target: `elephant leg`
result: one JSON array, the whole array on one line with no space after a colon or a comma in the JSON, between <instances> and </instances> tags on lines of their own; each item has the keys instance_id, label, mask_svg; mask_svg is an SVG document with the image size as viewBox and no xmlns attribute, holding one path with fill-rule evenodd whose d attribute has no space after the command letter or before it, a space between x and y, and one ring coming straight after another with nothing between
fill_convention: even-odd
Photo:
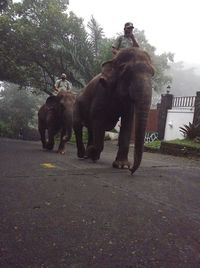
<instances>
[{"instance_id":1,"label":"elephant leg","mask_svg":"<svg viewBox=\"0 0 200 268\"><path fill-rule=\"evenodd\" d=\"M104 129L103 124L100 120L96 120L93 125L92 138L92 144L90 144L87 148L86 155L91 159L94 161L98 160L100 157L101 152L103 151L104 143L105 130Z\"/></svg>"},{"instance_id":2,"label":"elephant leg","mask_svg":"<svg viewBox=\"0 0 200 268\"><path fill-rule=\"evenodd\" d=\"M52 129L48 129L48 141L46 145L46 149L51 150L53 150L54 144L54 137L55 133Z\"/></svg>"},{"instance_id":3,"label":"elephant leg","mask_svg":"<svg viewBox=\"0 0 200 268\"><path fill-rule=\"evenodd\" d=\"M113 163L113 167L116 168L130 168L130 163L128 160L129 147L131 135L132 128L133 122L133 111L131 111L132 112L128 112L125 116L122 116L121 120L121 124L118 142L118 150L116 158L114 162ZM132 110L134 108L130 109Z\"/></svg>"},{"instance_id":4,"label":"elephant leg","mask_svg":"<svg viewBox=\"0 0 200 268\"><path fill-rule=\"evenodd\" d=\"M85 158L88 158L87 151L88 153L88 149L91 145L92 147L93 141L93 134L91 128L88 128L88 134L87 132L88 136L88 139L86 149Z\"/></svg>"},{"instance_id":5,"label":"elephant leg","mask_svg":"<svg viewBox=\"0 0 200 268\"><path fill-rule=\"evenodd\" d=\"M68 127L70 128L65 129L67 128L63 128L61 131L60 142L58 150L58 153L63 154L65 153L65 146L67 142L71 139L72 133L72 128Z\"/></svg>"},{"instance_id":6,"label":"elephant leg","mask_svg":"<svg viewBox=\"0 0 200 268\"><path fill-rule=\"evenodd\" d=\"M76 140L77 152L77 156L80 158L84 158L85 154L85 147L83 141L83 126L81 124L75 123L74 122L73 127Z\"/></svg>"},{"instance_id":7,"label":"elephant leg","mask_svg":"<svg viewBox=\"0 0 200 268\"><path fill-rule=\"evenodd\" d=\"M40 126L39 129L39 131L40 135L43 148L44 150L46 147L46 143L45 132L45 128L44 128Z\"/></svg>"}]
</instances>

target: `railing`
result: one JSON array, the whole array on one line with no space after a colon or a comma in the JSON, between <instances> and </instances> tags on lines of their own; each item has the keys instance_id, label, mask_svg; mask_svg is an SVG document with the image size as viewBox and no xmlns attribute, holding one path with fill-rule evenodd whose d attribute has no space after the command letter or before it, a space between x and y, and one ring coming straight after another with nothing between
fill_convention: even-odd
<instances>
[{"instance_id":1,"label":"railing","mask_svg":"<svg viewBox=\"0 0 200 268\"><path fill-rule=\"evenodd\" d=\"M172 107L194 107L195 101L196 96L187 96L185 97L174 97L172 103Z\"/></svg>"}]
</instances>

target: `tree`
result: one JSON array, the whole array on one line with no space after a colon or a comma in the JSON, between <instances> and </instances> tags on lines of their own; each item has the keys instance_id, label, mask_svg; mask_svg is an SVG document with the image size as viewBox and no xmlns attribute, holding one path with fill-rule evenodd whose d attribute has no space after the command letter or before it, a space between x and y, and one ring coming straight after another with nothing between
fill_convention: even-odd
<instances>
[{"instance_id":1,"label":"tree","mask_svg":"<svg viewBox=\"0 0 200 268\"><path fill-rule=\"evenodd\" d=\"M0 80L12 82L24 87L33 87L37 90L45 91L50 94L54 83L57 78L61 73L65 72L72 83L75 87L80 88L84 86L92 77L101 71L101 63L112 58L111 50L111 46L113 39L104 37L103 30L93 16L88 24L89 32L85 29L82 18L78 18L73 12L67 12L68 5L68 1L64 0L25 0L21 2L9 4L9 8L3 10L0 19ZM144 32L136 30L136 36L141 46L147 50L152 57L156 72L154 79L154 89L159 92L163 86L171 81L169 75L166 75L166 71L169 67L169 63L173 57L172 53L156 55L155 48L150 45L146 39Z\"/></svg>"},{"instance_id":2,"label":"tree","mask_svg":"<svg viewBox=\"0 0 200 268\"><path fill-rule=\"evenodd\" d=\"M90 31L90 34L89 34L93 50L94 57L96 57L97 58L100 52L100 45L104 35L103 30L103 29L98 23L93 16L92 16L90 21L89 21L88 25L87 25Z\"/></svg>"},{"instance_id":3,"label":"tree","mask_svg":"<svg viewBox=\"0 0 200 268\"><path fill-rule=\"evenodd\" d=\"M110 49L112 40L107 38L105 38L104 34L103 29L95 19L92 15L91 19L88 24L89 32L89 40L91 44L93 56L94 58L94 65L93 67L94 71L94 75L101 72L101 65L103 62L108 60L112 58L112 54Z\"/></svg>"},{"instance_id":4,"label":"tree","mask_svg":"<svg viewBox=\"0 0 200 268\"><path fill-rule=\"evenodd\" d=\"M93 64L93 57L90 42L88 42L88 35L85 30L83 24L82 19L77 18L72 12L68 15L66 12L67 5L66 1L48 0L43 1L39 0L32 1L28 0L24 0L23 3L19 3L13 4L11 9L5 12L0 19L0 36L4 40L1 44L0 65L0 79L17 83L22 86L32 86L38 89L48 92L52 87L55 81L55 78L65 71L72 83L79 86L83 86L84 80L90 80L93 74L92 66ZM85 61L88 64L85 66Z\"/></svg>"},{"instance_id":5,"label":"tree","mask_svg":"<svg viewBox=\"0 0 200 268\"><path fill-rule=\"evenodd\" d=\"M8 8L9 5L12 4L12 0L0 0L0 13Z\"/></svg>"},{"instance_id":6,"label":"tree","mask_svg":"<svg viewBox=\"0 0 200 268\"><path fill-rule=\"evenodd\" d=\"M17 137L19 132L21 128L24 129L30 128L30 126L34 125L34 117L37 110L38 109L37 104L37 100L31 92L26 90L18 90L18 86L11 84L5 84L5 89L0 92L0 112L1 116L0 121L0 135L2 136Z\"/></svg>"}]
</instances>

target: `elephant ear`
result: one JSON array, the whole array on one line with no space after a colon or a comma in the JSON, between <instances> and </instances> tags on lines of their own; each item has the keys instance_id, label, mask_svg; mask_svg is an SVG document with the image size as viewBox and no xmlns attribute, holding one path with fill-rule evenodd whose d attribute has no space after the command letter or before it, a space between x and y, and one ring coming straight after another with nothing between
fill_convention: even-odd
<instances>
[{"instance_id":1,"label":"elephant ear","mask_svg":"<svg viewBox=\"0 0 200 268\"><path fill-rule=\"evenodd\" d=\"M101 70L102 68L102 73L106 73L112 71L113 66L113 62L114 61L111 60L107 61L103 63L102 64L101 68L102 66Z\"/></svg>"},{"instance_id":2,"label":"elephant ear","mask_svg":"<svg viewBox=\"0 0 200 268\"><path fill-rule=\"evenodd\" d=\"M46 101L46 104L48 107L55 106L53 105L57 104L57 97L55 96L52 96L48 97Z\"/></svg>"},{"instance_id":3,"label":"elephant ear","mask_svg":"<svg viewBox=\"0 0 200 268\"><path fill-rule=\"evenodd\" d=\"M104 62L102 65L102 69L101 74L99 82L100 80L100 82L103 86L103 87L107 88L111 86L115 83L116 79L116 73L114 67L113 61L111 59L110 61Z\"/></svg>"}]
</instances>

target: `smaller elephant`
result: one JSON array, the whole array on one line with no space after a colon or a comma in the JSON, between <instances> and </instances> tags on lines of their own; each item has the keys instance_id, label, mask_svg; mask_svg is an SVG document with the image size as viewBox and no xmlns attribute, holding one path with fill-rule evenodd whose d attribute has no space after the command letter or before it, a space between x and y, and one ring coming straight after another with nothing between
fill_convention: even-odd
<instances>
[{"instance_id":1,"label":"smaller elephant","mask_svg":"<svg viewBox=\"0 0 200 268\"><path fill-rule=\"evenodd\" d=\"M65 154L65 144L70 140L72 133L72 127L73 107L75 102L75 98L76 98L74 93L65 91L60 91L57 96L52 96L48 97L45 104L39 109L38 116L38 128L41 138L43 148L48 150L52 150L54 146L54 136L60 132L60 142L58 150L58 153ZM48 135L48 141L46 141L46 137L45 133L47 129Z\"/></svg>"}]
</instances>

